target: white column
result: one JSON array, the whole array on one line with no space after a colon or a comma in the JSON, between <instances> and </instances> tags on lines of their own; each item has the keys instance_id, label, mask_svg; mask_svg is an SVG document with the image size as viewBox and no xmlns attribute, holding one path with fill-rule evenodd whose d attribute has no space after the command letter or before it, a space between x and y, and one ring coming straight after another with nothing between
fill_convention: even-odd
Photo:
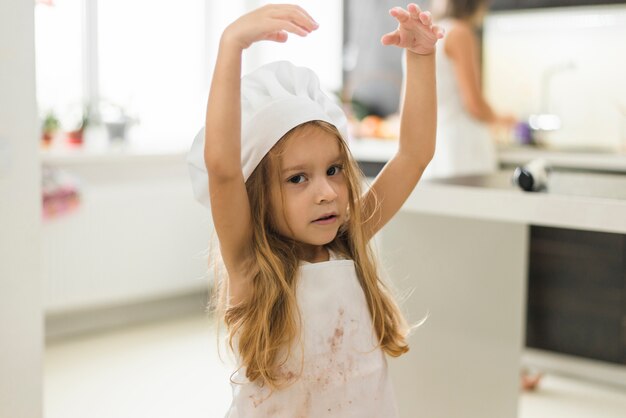
<instances>
[{"instance_id":1,"label":"white column","mask_svg":"<svg viewBox=\"0 0 626 418\"><path fill-rule=\"evenodd\" d=\"M35 93L34 32L34 1L4 0L0 2L0 417L38 418L42 417L42 362L43 340L42 295L40 263L40 196L39 135Z\"/></svg>"}]
</instances>

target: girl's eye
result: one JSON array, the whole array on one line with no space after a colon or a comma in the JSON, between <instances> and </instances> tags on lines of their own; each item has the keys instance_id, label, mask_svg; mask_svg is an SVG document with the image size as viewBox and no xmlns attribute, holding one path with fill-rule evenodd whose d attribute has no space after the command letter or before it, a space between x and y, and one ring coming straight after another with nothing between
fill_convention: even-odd
<instances>
[{"instance_id":1,"label":"girl's eye","mask_svg":"<svg viewBox=\"0 0 626 418\"><path fill-rule=\"evenodd\" d=\"M327 171L327 175L332 176L338 174L342 168L341 166L331 166Z\"/></svg>"},{"instance_id":2,"label":"girl's eye","mask_svg":"<svg viewBox=\"0 0 626 418\"><path fill-rule=\"evenodd\" d=\"M303 175L297 175L288 179L288 182L295 184L298 184L303 182L305 178Z\"/></svg>"}]
</instances>

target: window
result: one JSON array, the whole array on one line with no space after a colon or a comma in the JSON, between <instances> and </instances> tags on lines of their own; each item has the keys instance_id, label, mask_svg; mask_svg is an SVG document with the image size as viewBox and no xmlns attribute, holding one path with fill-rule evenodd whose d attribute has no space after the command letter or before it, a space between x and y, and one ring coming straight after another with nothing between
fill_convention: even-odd
<instances>
[{"instance_id":1,"label":"window","mask_svg":"<svg viewBox=\"0 0 626 418\"><path fill-rule=\"evenodd\" d=\"M37 88L37 100L42 115L51 111L61 118L61 123L70 130L79 120L83 102L83 65L82 44L83 40L82 25L82 19L83 9L80 1L50 0L36 4L35 11L36 76Z\"/></svg>"},{"instance_id":2,"label":"window","mask_svg":"<svg viewBox=\"0 0 626 418\"><path fill-rule=\"evenodd\" d=\"M204 40L204 0L186 0L182 2L174 2L143 0L106 0L98 3L98 68L99 92L103 105L103 118L109 106L120 107L132 117L138 118L138 124L133 132L135 140L155 146L166 146L170 144L188 144L196 133L203 120L206 97L206 70L203 62L206 55Z\"/></svg>"},{"instance_id":3,"label":"window","mask_svg":"<svg viewBox=\"0 0 626 418\"><path fill-rule=\"evenodd\" d=\"M188 146L202 122L207 91L205 35L205 5L203 0L187 0L183 2L152 2L148 0L106 0L40 0L35 9L37 85L38 104L42 115L52 111L56 114L64 131L73 130L80 122L84 108L88 106L105 121L122 113L135 121L128 132L128 140L136 146L154 148L183 148Z\"/></svg>"},{"instance_id":4,"label":"window","mask_svg":"<svg viewBox=\"0 0 626 418\"><path fill-rule=\"evenodd\" d=\"M129 141L142 148L186 148L203 122L207 95L219 39L224 28L244 12L267 2L262 0L233 0L226 2L195 0L176 2L141 0L37 0L36 13L37 98L42 115L52 109L59 117L63 131L73 130L80 122L83 109L89 107L105 121L125 115L133 121L127 136ZM305 39L294 35L286 45L255 44L244 56L244 73L270 61L284 59L312 68L319 75L323 88L333 92L341 89L342 1L296 0L321 23L321 29Z\"/></svg>"}]
</instances>

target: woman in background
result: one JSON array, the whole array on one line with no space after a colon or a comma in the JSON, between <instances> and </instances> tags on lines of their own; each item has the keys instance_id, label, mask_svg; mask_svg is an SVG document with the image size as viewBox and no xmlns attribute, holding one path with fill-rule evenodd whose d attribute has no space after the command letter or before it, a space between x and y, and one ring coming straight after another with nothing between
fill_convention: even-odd
<instances>
[{"instance_id":1,"label":"woman in background","mask_svg":"<svg viewBox=\"0 0 626 418\"><path fill-rule=\"evenodd\" d=\"M424 177L447 177L490 173L498 169L495 148L489 129L489 125L510 128L516 123L512 116L496 113L482 94L480 63L480 45L475 31L481 26L490 0L433 0L432 11L438 10L442 27L446 30L446 37L437 44L436 58L437 62L438 120L436 150L434 158L424 173Z\"/></svg>"}]
</instances>

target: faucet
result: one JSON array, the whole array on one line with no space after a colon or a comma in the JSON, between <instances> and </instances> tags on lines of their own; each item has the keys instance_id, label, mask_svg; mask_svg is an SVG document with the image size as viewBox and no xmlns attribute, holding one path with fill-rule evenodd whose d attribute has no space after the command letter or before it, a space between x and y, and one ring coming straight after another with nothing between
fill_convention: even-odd
<instances>
[{"instance_id":1,"label":"faucet","mask_svg":"<svg viewBox=\"0 0 626 418\"><path fill-rule=\"evenodd\" d=\"M541 132L552 131L560 129L561 125L561 120L559 116L549 112L549 96L550 86L554 77L563 72L575 69L576 65L573 61L569 60L552 65L543 71L541 79L541 90L540 113L529 115L528 124L532 134L533 142L537 142L542 138L537 138Z\"/></svg>"},{"instance_id":2,"label":"faucet","mask_svg":"<svg viewBox=\"0 0 626 418\"><path fill-rule=\"evenodd\" d=\"M552 80L554 76L560 73L575 69L577 67L573 61L565 61L556 64L550 67L543 71L542 75L541 90L541 98L540 107L541 113L545 114L549 114L549 91Z\"/></svg>"}]
</instances>

